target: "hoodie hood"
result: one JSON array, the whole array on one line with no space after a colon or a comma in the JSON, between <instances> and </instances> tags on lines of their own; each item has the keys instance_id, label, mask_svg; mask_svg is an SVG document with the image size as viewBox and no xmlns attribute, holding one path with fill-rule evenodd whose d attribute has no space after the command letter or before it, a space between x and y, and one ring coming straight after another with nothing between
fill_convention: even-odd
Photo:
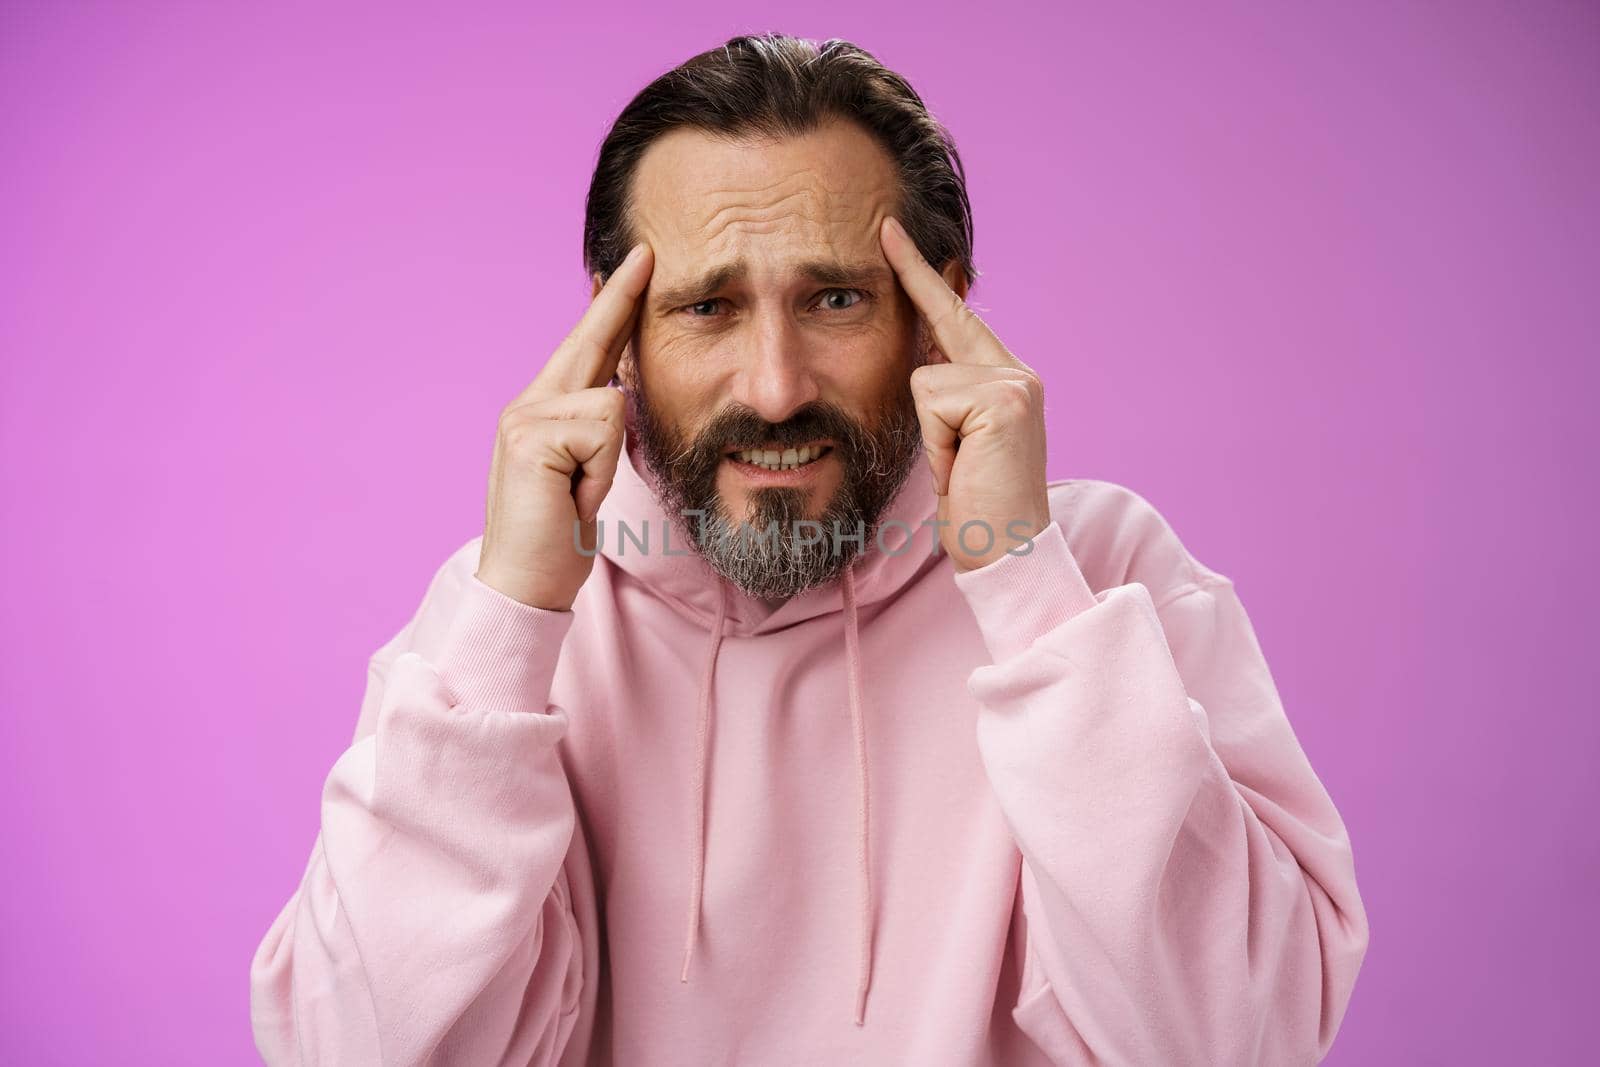
<instances>
[{"instance_id":1,"label":"hoodie hood","mask_svg":"<svg viewBox=\"0 0 1600 1067\"><path fill-rule=\"evenodd\" d=\"M839 578L772 606L728 583L705 561L670 516L642 459L636 458L636 436L629 425L614 484L596 516L600 523L599 554L646 586L674 608L690 625L705 631L704 665L698 688L694 798L689 905L681 981L687 982L698 933L703 886L707 810L706 769L710 758L712 706L718 654L724 637L776 633L791 625L823 616L838 616L847 674L848 707L839 709L838 727L851 729L855 743L859 798L857 832L854 843L860 884L859 923L860 944L855 1021L862 1025L871 980L874 913L871 878L869 739L863 698L863 665L859 650L859 614L866 606L890 598L925 570L944 564L944 555L933 552L937 528L922 525L937 518L937 499L929 475L915 469L879 521L877 531L868 531L866 545ZM619 523L648 545L645 550L620 536Z\"/></svg>"}]
</instances>

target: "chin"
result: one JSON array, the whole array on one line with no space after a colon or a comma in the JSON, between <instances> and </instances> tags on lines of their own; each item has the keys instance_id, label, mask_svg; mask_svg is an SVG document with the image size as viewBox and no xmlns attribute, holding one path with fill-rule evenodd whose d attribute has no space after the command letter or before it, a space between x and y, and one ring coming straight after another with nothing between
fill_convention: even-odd
<instances>
[{"instance_id":1,"label":"chin","mask_svg":"<svg viewBox=\"0 0 1600 1067\"><path fill-rule=\"evenodd\" d=\"M838 490L838 477L815 477L784 484L776 479L766 480L766 484L751 484L751 479L737 470L726 469L731 465L726 464L718 479L718 496L732 522L754 523L756 508L752 505L763 494L770 494L769 500L778 495L789 496L791 500L797 495L803 502L796 517L813 520L819 519Z\"/></svg>"},{"instance_id":2,"label":"chin","mask_svg":"<svg viewBox=\"0 0 1600 1067\"><path fill-rule=\"evenodd\" d=\"M814 520L819 519L826 509L829 498L815 490L779 489L759 489L755 490L738 490L720 497L726 512L734 523L756 523L758 519L757 510L754 503L763 494L783 495L802 494L803 503L797 510L796 518ZM767 496L768 501L772 500L774 496Z\"/></svg>"}]
</instances>

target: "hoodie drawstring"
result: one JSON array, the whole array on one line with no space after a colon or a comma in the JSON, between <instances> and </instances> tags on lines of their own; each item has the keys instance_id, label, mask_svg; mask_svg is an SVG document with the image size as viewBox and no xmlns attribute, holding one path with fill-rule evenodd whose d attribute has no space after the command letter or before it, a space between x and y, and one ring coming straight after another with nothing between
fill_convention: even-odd
<instances>
[{"instance_id":1,"label":"hoodie drawstring","mask_svg":"<svg viewBox=\"0 0 1600 1067\"><path fill-rule=\"evenodd\" d=\"M860 948L856 1011L856 1025L864 1024L866 999L871 977L874 924L871 876L869 827L870 823L868 767L861 679L861 659L859 645L859 632L853 568L847 566L844 571L843 588L846 628L846 652L850 708L856 748L859 792L857 852L861 887L859 920L860 932Z\"/></svg>"},{"instance_id":2,"label":"hoodie drawstring","mask_svg":"<svg viewBox=\"0 0 1600 1067\"><path fill-rule=\"evenodd\" d=\"M858 918L859 934L859 958L855 1010L855 1024L863 1025L873 962L874 921L871 872L869 787L857 602L853 567L844 568L843 589L848 697L855 746L859 788L857 852L860 893ZM727 614L727 596L720 580L717 585L719 602L701 682L698 708L695 777L695 827L687 937L680 982L686 982L697 936L703 893L706 819L706 788L713 681Z\"/></svg>"},{"instance_id":3,"label":"hoodie drawstring","mask_svg":"<svg viewBox=\"0 0 1600 1067\"><path fill-rule=\"evenodd\" d=\"M687 982L689 968L697 935L703 891L706 817L706 786L712 693L716 662L722 640L727 611L727 596L721 581L714 581L718 596L718 609L710 640L707 657L701 680L698 708L695 777L695 826L688 924L684 959L680 981Z\"/></svg>"}]
</instances>

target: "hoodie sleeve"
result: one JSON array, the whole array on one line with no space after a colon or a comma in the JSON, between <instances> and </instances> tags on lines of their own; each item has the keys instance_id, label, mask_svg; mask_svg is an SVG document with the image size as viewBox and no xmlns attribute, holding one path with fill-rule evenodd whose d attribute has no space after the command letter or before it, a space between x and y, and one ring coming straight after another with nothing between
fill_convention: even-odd
<instances>
[{"instance_id":1,"label":"hoodie sleeve","mask_svg":"<svg viewBox=\"0 0 1600 1067\"><path fill-rule=\"evenodd\" d=\"M986 772L1023 857L1020 883L1023 979L1013 1017L1056 1064L1285 1065L1319 1062L1335 1038L1367 946L1368 930L1345 826L1292 731L1245 611L1229 580L1196 564L1157 602L1141 580L1093 593L1057 522L1051 522L1029 551L956 576L992 656L968 681L980 708L976 738Z\"/></svg>"},{"instance_id":2,"label":"hoodie sleeve","mask_svg":"<svg viewBox=\"0 0 1600 1067\"><path fill-rule=\"evenodd\" d=\"M255 952L249 977L252 1026L259 1051L269 1065L551 1064L581 1061L592 1015L598 949L592 883L571 792L556 750L568 723L566 711L547 703L559 650L574 615L535 609L503 595L472 576L477 552L461 552L440 569L410 624L372 656L356 738L331 769L322 793L321 825L301 882Z\"/></svg>"}]
</instances>

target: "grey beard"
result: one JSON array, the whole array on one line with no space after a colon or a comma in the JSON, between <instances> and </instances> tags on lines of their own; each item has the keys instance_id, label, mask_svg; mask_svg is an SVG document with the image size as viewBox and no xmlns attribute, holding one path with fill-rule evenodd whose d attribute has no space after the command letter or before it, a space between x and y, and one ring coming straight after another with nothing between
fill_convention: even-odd
<instances>
[{"instance_id":1,"label":"grey beard","mask_svg":"<svg viewBox=\"0 0 1600 1067\"><path fill-rule=\"evenodd\" d=\"M813 528L794 507L789 491L780 490L784 497L758 504L754 522L734 525L717 504L703 525L698 520L692 538L700 553L720 575L751 596L782 600L834 579L859 551L854 536L857 527L850 517L850 509L832 503ZM845 534L835 542L834 531Z\"/></svg>"},{"instance_id":2,"label":"grey beard","mask_svg":"<svg viewBox=\"0 0 1600 1067\"><path fill-rule=\"evenodd\" d=\"M725 409L693 441L680 442L660 423L643 395L630 395L641 453L674 522L716 573L748 595L766 599L786 599L835 579L876 535L876 525L912 472L921 449L920 426L908 386L876 431L869 432L832 405L810 405L782 424L770 424L748 409ZM830 437L844 469L840 487L818 518L809 521L803 511L807 493L799 489L765 488L750 493L751 518L736 522L714 488L726 442L759 439L794 445L818 437Z\"/></svg>"}]
</instances>

